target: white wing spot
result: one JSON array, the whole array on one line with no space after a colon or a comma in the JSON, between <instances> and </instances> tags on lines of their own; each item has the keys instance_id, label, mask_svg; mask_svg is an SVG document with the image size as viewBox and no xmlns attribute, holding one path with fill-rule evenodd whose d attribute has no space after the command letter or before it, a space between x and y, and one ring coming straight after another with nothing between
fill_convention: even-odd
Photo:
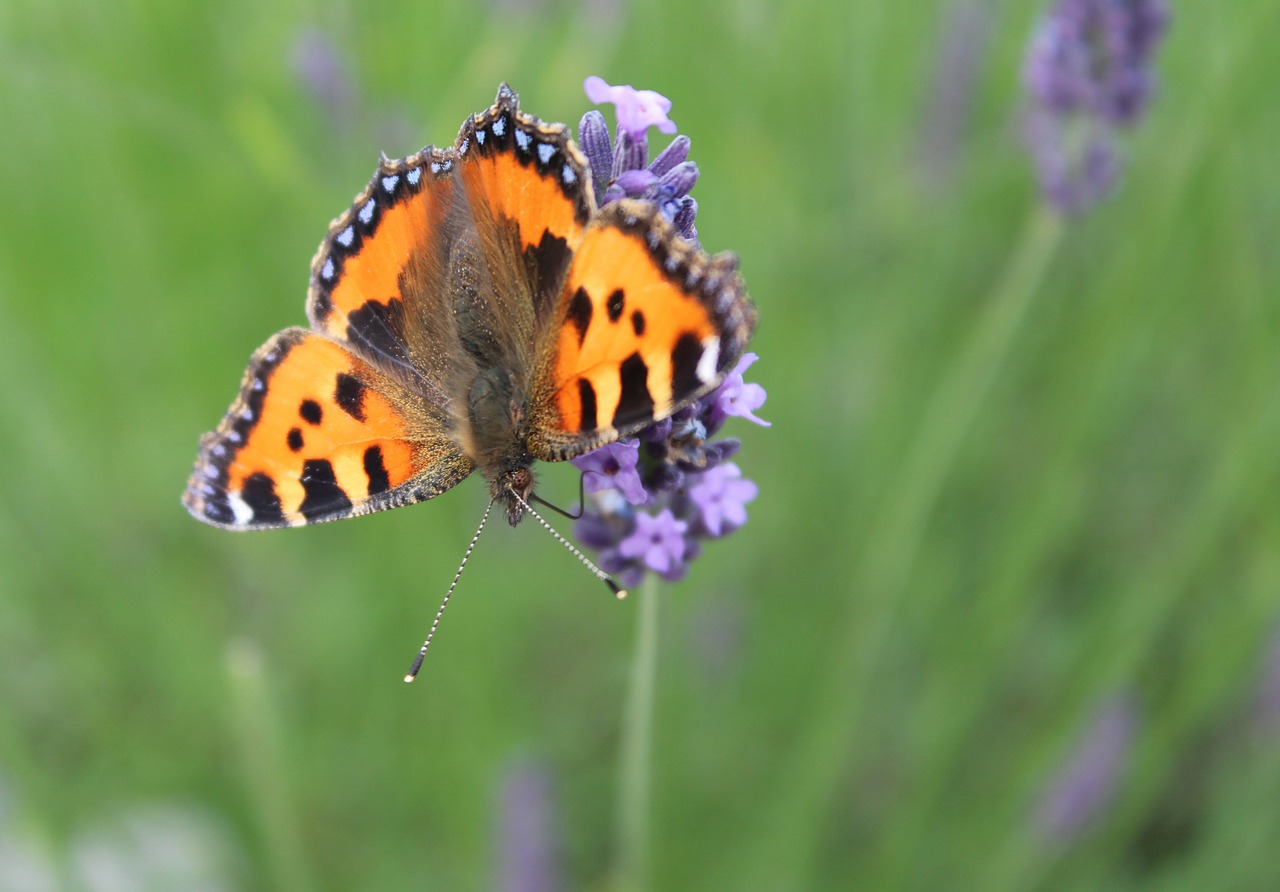
<instances>
[{"instance_id":1,"label":"white wing spot","mask_svg":"<svg viewBox=\"0 0 1280 892\"><path fill-rule=\"evenodd\" d=\"M335 272L334 264L332 258L326 258L325 262L322 267L321 276L326 281L333 279ZM273 361L275 360L269 359L267 361Z\"/></svg>"},{"instance_id":2,"label":"white wing spot","mask_svg":"<svg viewBox=\"0 0 1280 892\"><path fill-rule=\"evenodd\" d=\"M212 465L207 464L202 468L202 473L207 479L212 480L216 479L220 473L218 469Z\"/></svg>"},{"instance_id":3,"label":"white wing spot","mask_svg":"<svg viewBox=\"0 0 1280 892\"><path fill-rule=\"evenodd\" d=\"M702 341L703 352L697 364L695 372L698 379L704 383L709 383L715 379L719 357L719 350L720 342L718 336L712 335Z\"/></svg>"},{"instance_id":4,"label":"white wing spot","mask_svg":"<svg viewBox=\"0 0 1280 892\"><path fill-rule=\"evenodd\" d=\"M496 136L501 137L505 134L505 119L500 117L492 123L492 127Z\"/></svg>"},{"instance_id":5,"label":"white wing spot","mask_svg":"<svg viewBox=\"0 0 1280 892\"><path fill-rule=\"evenodd\" d=\"M459 149L459 154L464 156L467 152L469 147L469 138L463 140Z\"/></svg>"},{"instance_id":6,"label":"white wing spot","mask_svg":"<svg viewBox=\"0 0 1280 892\"><path fill-rule=\"evenodd\" d=\"M476 140L479 145L483 145L485 141L487 135L487 131L483 129L476 130Z\"/></svg>"},{"instance_id":7,"label":"white wing spot","mask_svg":"<svg viewBox=\"0 0 1280 892\"><path fill-rule=\"evenodd\" d=\"M406 178L410 185L416 187L420 181L421 177L421 168L415 168L406 175ZM432 167L434 173L437 166L438 166L436 162L432 162Z\"/></svg>"},{"instance_id":8,"label":"white wing spot","mask_svg":"<svg viewBox=\"0 0 1280 892\"><path fill-rule=\"evenodd\" d=\"M265 389L265 384L262 378L255 378L252 385L252 390L256 392L260 392Z\"/></svg>"},{"instance_id":9,"label":"white wing spot","mask_svg":"<svg viewBox=\"0 0 1280 892\"><path fill-rule=\"evenodd\" d=\"M562 179L565 184L571 185L575 183L577 179L576 173L572 168L567 165L562 169Z\"/></svg>"},{"instance_id":10,"label":"white wing spot","mask_svg":"<svg viewBox=\"0 0 1280 892\"><path fill-rule=\"evenodd\" d=\"M238 493L230 493L228 499L228 501L234 516L236 525L247 525L253 520L254 512L253 510Z\"/></svg>"},{"instance_id":11,"label":"white wing spot","mask_svg":"<svg viewBox=\"0 0 1280 892\"><path fill-rule=\"evenodd\" d=\"M515 133L515 139L520 149L527 151L531 138L525 131L517 129Z\"/></svg>"},{"instance_id":12,"label":"white wing spot","mask_svg":"<svg viewBox=\"0 0 1280 892\"><path fill-rule=\"evenodd\" d=\"M336 237L336 241L344 247L350 248L354 240L355 231L353 226L349 226Z\"/></svg>"},{"instance_id":13,"label":"white wing spot","mask_svg":"<svg viewBox=\"0 0 1280 892\"><path fill-rule=\"evenodd\" d=\"M359 219L364 225L368 225L372 222L376 206L376 200L370 199L361 209L358 215Z\"/></svg>"},{"instance_id":14,"label":"white wing spot","mask_svg":"<svg viewBox=\"0 0 1280 892\"><path fill-rule=\"evenodd\" d=\"M382 188L389 194L393 194L399 183L400 176L396 175L395 175L382 178Z\"/></svg>"},{"instance_id":15,"label":"white wing spot","mask_svg":"<svg viewBox=\"0 0 1280 892\"><path fill-rule=\"evenodd\" d=\"M243 442L243 438L239 431L233 430L228 433L227 438L228 442L239 444Z\"/></svg>"},{"instance_id":16,"label":"white wing spot","mask_svg":"<svg viewBox=\"0 0 1280 892\"><path fill-rule=\"evenodd\" d=\"M550 144L544 143L540 143L537 148L539 158L542 164L547 164L554 155L556 151L556 147Z\"/></svg>"}]
</instances>

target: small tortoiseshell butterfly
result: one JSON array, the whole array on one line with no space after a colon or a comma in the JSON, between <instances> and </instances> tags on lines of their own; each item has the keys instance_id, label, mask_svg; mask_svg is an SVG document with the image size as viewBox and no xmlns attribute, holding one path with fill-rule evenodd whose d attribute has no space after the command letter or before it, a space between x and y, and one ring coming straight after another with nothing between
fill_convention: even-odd
<instances>
[{"instance_id":1,"label":"small tortoiseshell butterfly","mask_svg":"<svg viewBox=\"0 0 1280 892\"><path fill-rule=\"evenodd\" d=\"M534 487L533 461L561 461L581 455L669 416L715 388L740 360L757 322L732 255L709 256L679 234L651 202L621 199L598 209L587 159L561 124L547 124L519 110L517 96L503 84L491 109L466 119L453 146L383 163L350 209L334 222L313 261L307 306L310 329L289 328L274 336L252 356L239 395L216 430L204 436L183 503L195 518L227 530L297 527L429 500L479 469L512 526L521 520Z\"/></svg>"}]
</instances>

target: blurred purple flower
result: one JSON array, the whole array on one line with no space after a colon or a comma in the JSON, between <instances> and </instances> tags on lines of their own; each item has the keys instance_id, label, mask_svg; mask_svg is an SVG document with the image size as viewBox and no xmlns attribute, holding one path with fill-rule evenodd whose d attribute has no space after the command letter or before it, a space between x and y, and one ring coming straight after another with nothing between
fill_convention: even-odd
<instances>
[{"instance_id":1,"label":"blurred purple flower","mask_svg":"<svg viewBox=\"0 0 1280 892\"><path fill-rule=\"evenodd\" d=\"M314 101L323 107L335 118L343 121L351 113L356 94L350 67L339 48L329 35L319 29L309 28L299 32L295 38L291 54L292 68L295 76Z\"/></svg>"},{"instance_id":2,"label":"blurred purple flower","mask_svg":"<svg viewBox=\"0 0 1280 892\"><path fill-rule=\"evenodd\" d=\"M586 492L593 493L608 489L618 489L632 505L644 505L649 499L637 470L639 459L639 442L634 440L621 440L607 445L570 461L582 472Z\"/></svg>"},{"instance_id":3,"label":"blurred purple flower","mask_svg":"<svg viewBox=\"0 0 1280 892\"><path fill-rule=\"evenodd\" d=\"M498 831L500 878L498 888L506 892L553 892L563 887L558 858L557 818L550 775L544 766L534 762L520 762L509 766L502 780L500 795L500 824Z\"/></svg>"},{"instance_id":4,"label":"blurred purple flower","mask_svg":"<svg viewBox=\"0 0 1280 892\"><path fill-rule=\"evenodd\" d=\"M746 524L747 516L745 505L758 495L758 486L752 481L742 478L742 472L736 464L726 463L710 469L701 475L699 481L689 489L689 497L698 508L702 525L714 539Z\"/></svg>"},{"instance_id":5,"label":"blurred purple flower","mask_svg":"<svg viewBox=\"0 0 1280 892\"><path fill-rule=\"evenodd\" d=\"M682 564L685 557L686 547L684 536L690 526L687 522L676 519L670 509L664 509L656 516L640 513L635 516L635 530L618 544L618 552L622 558L638 559L649 569L667 578L683 572Z\"/></svg>"},{"instance_id":6,"label":"blurred purple flower","mask_svg":"<svg viewBox=\"0 0 1280 892\"><path fill-rule=\"evenodd\" d=\"M992 13L989 3L978 0L960 0L949 5L940 30L940 40L929 99L924 115L923 158L926 173L938 186L949 182L971 116L981 66L988 59L987 46L991 28Z\"/></svg>"},{"instance_id":7,"label":"blurred purple flower","mask_svg":"<svg viewBox=\"0 0 1280 892\"><path fill-rule=\"evenodd\" d=\"M1274 732L1280 729L1280 630L1273 634L1264 654L1262 670L1257 685L1255 697L1255 714L1257 723L1265 730Z\"/></svg>"},{"instance_id":8,"label":"blurred purple flower","mask_svg":"<svg viewBox=\"0 0 1280 892\"><path fill-rule=\"evenodd\" d=\"M1083 733L1044 791L1037 808L1037 823L1041 834L1048 842L1072 842L1099 819L1116 797L1137 732L1140 718L1138 704L1133 694L1121 694L1109 698L1096 709Z\"/></svg>"},{"instance_id":9,"label":"blurred purple flower","mask_svg":"<svg viewBox=\"0 0 1280 892\"><path fill-rule=\"evenodd\" d=\"M1022 75L1030 103L1026 123L1026 134L1043 192L1048 201L1064 213L1077 214L1087 211L1108 195L1117 181L1120 165L1116 130L1137 125L1148 106L1154 85L1153 54L1168 26L1169 12L1166 0L1059 0L1040 20L1030 42Z\"/></svg>"},{"instance_id":10,"label":"blurred purple flower","mask_svg":"<svg viewBox=\"0 0 1280 892\"><path fill-rule=\"evenodd\" d=\"M628 85L611 86L598 76L588 76L584 82L584 89L589 99L596 104L610 103L614 105L619 128L637 138L642 137L650 126L656 127L660 132L671 134L676 133L677 127L668 117L672 104L668 98L652 90L637 90Z\"/></svg>"}]
</instances>

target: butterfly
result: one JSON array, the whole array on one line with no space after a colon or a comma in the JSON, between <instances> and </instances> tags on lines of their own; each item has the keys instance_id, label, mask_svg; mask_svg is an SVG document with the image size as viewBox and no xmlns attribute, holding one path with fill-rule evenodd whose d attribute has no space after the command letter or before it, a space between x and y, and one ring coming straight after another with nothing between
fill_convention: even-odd
<instances>
[{"instance_id":1,"label":"butterfly","mask_svg":"<svg viewBox=\"0 0 1280 892\"><path fill-rule=\"evenodd\" d=\"M758 318L731 253L710 256L680 234L652 202L624 199L598 207L588 161L562 124L548 124L520 110L517 95L503 84L492 107L465 120L453 145L381 162L366 188L332 225L313 260L306 308L309 327L281 330L252 355L237 397L216 430L203 436L183 504L200 521L233 531L293 527L360 515L432 499L479 470L513 527L523 518L534 490L534 462L573 459L667 417L716 388L741 358Z\"/></svg>"}]
</instances>

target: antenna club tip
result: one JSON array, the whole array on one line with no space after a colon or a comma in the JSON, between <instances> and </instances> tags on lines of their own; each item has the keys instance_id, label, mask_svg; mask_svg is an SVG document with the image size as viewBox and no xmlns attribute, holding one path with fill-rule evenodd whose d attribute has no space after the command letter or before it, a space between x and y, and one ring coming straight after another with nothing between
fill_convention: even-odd
<instances>
[{"instance_id":1,"label":"antenna club tip","mask_svg":"<svg viewBox=\"0 0 1280 892\"><path fill-rule=\"evenodd\" d=\"M415 674L406 674L404 677L404 683L411 683L415 680L416 676Z\"/></svg>"},{"instance_id":2,"label":"antenna club tip","mask_svg":"<svg viewBox=\"0 0 1280 892\"><path fill-rule=\"evenodd\" d=\"M616 592L616 596L617 600L623 600L627 598L628 592L624 589L618 589Z\"/></svg>"}]
</instances>

